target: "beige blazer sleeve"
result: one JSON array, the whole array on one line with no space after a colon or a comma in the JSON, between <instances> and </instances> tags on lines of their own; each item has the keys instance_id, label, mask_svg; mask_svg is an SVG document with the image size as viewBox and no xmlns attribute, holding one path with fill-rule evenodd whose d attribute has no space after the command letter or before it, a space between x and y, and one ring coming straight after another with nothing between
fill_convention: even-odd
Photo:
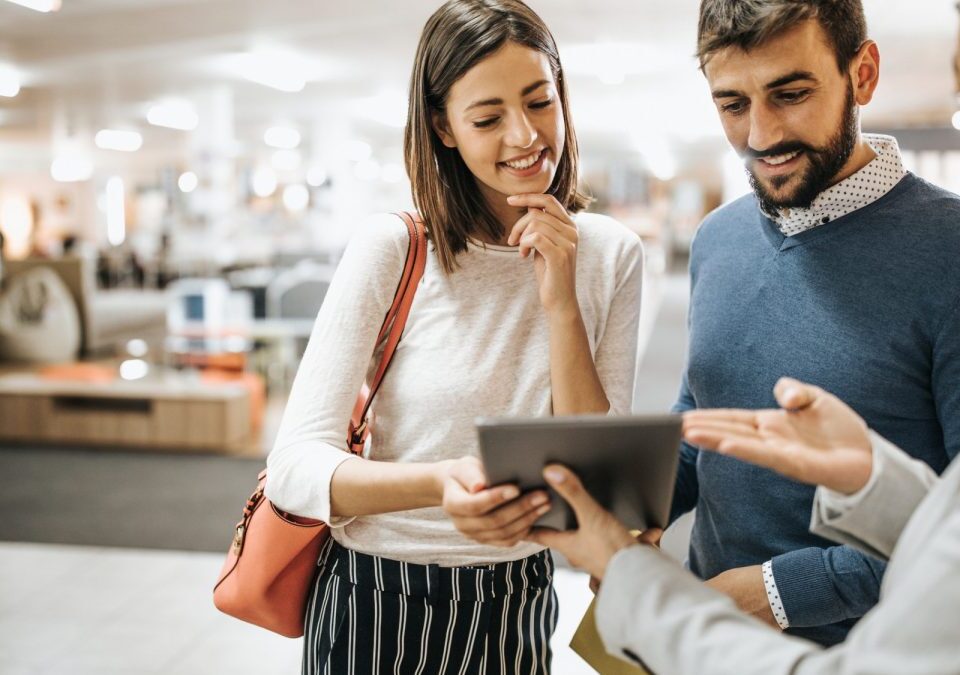
<instances>
[{"instance_id":1,"label":"beige blazer sleeve","mask_svg":"<svg viewBox=\"0 0 960 675\"><path fill-rule=\"evenodd\" d=\"M812 510L811 531L832 540L855 547L874 557L888 559L914 511L940 479L927 464L909 456L891 443L875 433L871 433L874 463L871 478L867 486L857 494L848 497L836 494L822 487L817 489Z\"/></svg>"},{"instance_id":2,"label":"beige blazer sleeve","mask_svg":"<svg viewBox=\"0 0 960 675\"><path fill-rule=\"evenodd\" d=\"M597 627L609 652L626 660L639 660L659 675L900 675L907 673L954 675L960 672L960 611L960 465L951 466L912 514L893 513L891 505L877 503L898 480L907 480L903 495L896 497L902 509L910 506L901 496L921 497L931 479L891 446L870 500L864 499L858 508L874 510L869 517L846 519L830 524L831 531L883 553L893 550L878 605L855 626L845 642L830 649L783 634L738 611L730 599L712 590L653 548L637 545L621 551L610 561L597 601ZM901 538L894 548L883 530L883 517Z\"/></svg>"}]
</instances>

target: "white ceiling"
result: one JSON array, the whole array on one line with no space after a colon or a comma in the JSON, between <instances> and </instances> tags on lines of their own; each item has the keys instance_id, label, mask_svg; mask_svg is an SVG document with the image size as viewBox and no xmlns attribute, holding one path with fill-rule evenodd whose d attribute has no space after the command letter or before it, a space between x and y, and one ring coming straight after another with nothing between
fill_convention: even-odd
<instances>
[{"instance_id":1,"label":"white ceiling","mask_svg":"<svg viewBox=\"0 0 960 675\"><path fill-rule=\"evenodd\" d=\"M145 136L144 153L164 153L189 143L183 133L148 127L143 117L148 103L166 95L197 100L202 117L211 106L232 106L233 135L244 144L257 144L264 128L281 119L301 127L307 139L328 129L362 136L377 144L399 145L401 131L363 118L371 105L368 99L386 92L404 93L419 30L440 0L269 0L65 0L58 14L40 14L0 0L0 58L22 72L23 90L13 99L0 99L0 141L7 157L36 157L36 150L67 132L90 136L103 126L137 127ZM623 148L625 136L674 138L689 141L698 136L716 136L719 127L693 58L698 1L694 0L530 0L554 31L569 72L575 120L584 142L600 147ZM869 125L947 124L955 103L951 58L956 46L958 18L953 0L865 0L871 32L881 47L883 73L880 91L864 117ZM226 57L257 48L290 49L313 63L312 77L302 93L283 93L244 81L224 67ZM578 49L601 42L628 43L623 84L610 85L576 68Z\"/></svg>"}]
</instances>

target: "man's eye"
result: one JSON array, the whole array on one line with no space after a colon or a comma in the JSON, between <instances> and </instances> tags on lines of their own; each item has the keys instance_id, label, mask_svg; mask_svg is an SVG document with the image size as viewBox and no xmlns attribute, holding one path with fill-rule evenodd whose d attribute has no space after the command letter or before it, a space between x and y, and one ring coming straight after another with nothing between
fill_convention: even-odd
<instances>
[{"instance_id":1,"label":"man's eye","mask_svg":"<svg viewBox=\"0 0 960 675\"><path fill-rule=\"evenodd\" d=\"M479 128L486 128L492 126L500 118L494 117L490 118L473 122L474 127Z\"/></svg>"},{"instance_id":2,"label":"man's eye","mask_svg":"<svg viewBox=\"0 0 960 675\"><path fill-rule=\"evenodd\" d=\"M809 95L809 90L802 90L800 91L781 92L779 95L780 100L786 103L796 103L805 99Z\"/></svg>"},{"instance_id":3,"label":"man's eye","mask_svg":"<svg viewBox=\"0 0 960 675\"><path fill-rule=\"evenodd\" d=\"M746 104L741 101L738 101L730 103L724 104L721 107L721 111L725 113L736 115L742 113L746 108Z\"/></svg>"}]
</instances>

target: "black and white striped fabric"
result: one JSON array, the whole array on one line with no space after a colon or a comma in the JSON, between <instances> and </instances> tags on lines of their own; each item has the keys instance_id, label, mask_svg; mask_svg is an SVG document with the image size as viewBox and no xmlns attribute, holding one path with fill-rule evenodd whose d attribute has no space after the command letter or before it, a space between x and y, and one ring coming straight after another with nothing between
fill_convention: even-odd
<instances>
[{"instance_id":1,"label":"black and white striped fabric","mask_svg":"<svg viewBox=\"0 0 960 675\"><path fill-rule=\"evenodd\" d=\"M320 568L306 612L302 675L462 675L482 673L486 675L545 675L550 673L551 655L549 641L557 621L557 601L552 583L554 562L547 551L514 562L455 568L412 564L352 552L330 539L318 560Z\"/></svg>"}]
</instances>

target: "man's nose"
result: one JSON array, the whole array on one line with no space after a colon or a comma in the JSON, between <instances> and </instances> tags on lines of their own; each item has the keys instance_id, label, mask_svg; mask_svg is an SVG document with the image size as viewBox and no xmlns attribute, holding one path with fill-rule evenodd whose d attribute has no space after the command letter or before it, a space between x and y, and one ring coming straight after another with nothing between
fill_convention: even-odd
<instances>
[{"instance_id":1,"label":"man's nose","mask_svg":"<svg viewBox=\"0 0 960 675\"><path fill-rule=\"evenodd\" d=\"M783 127L777 114L767 106L761 105L752 105L750 111L750 128L748 140L748 146L754 150L760 152L775 146L784 140Z\"/></svg>"},{"instance_id":2,"label":"man's nose","mask_svg":"<svg viewBox=\"0 0 960 675\"><path fill-rule=\"evenodd\" d=\"M528 118L526 114L522 113L509 116L507 132L505 136L505 142L511 146L521 148L526 148L532 145L538 136L536 129Z\"/></svg>"}]
</instances>

